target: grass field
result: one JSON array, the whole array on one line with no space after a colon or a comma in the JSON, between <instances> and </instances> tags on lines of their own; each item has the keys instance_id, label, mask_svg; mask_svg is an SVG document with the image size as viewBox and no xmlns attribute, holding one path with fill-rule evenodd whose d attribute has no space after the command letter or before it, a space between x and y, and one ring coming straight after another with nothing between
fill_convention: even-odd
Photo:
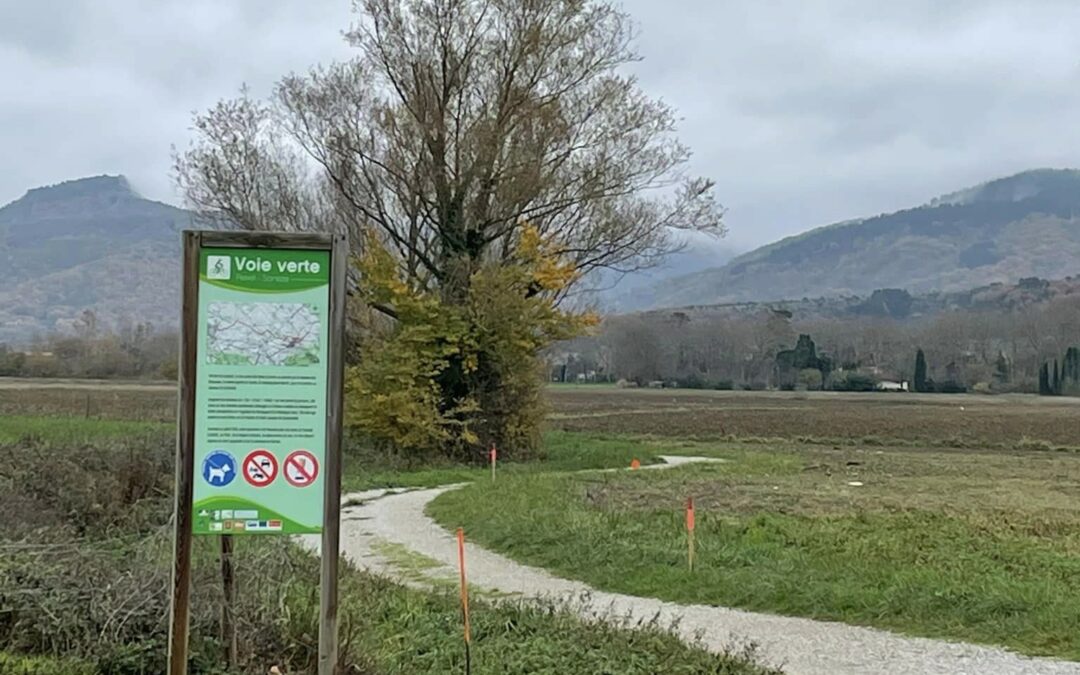
<instances>
[{"instance_id":1,"label":"grass field","mask_svg":"<svg viewBox=\"0 0 1080 675\"><path fill-rule=\"evenodd\" d=\"M464 525L474 539L518 559L606 589L685 602L702 602L875 626L915 634L999 644L1029 653L1080 659L1080 639L1074 634L1080 611L1080 455L1080 408L1075 400L1022 397L819 394L627 390L604 387L558 387L552 389L553 414L550 425L577 439L592 438L606 446L621 442L635 454L704 454L728 459L726 464L683 468L663 473L512 476L493 485L485 481L441 497L432 506L432 514L447 527ZM692 575L687 569L682 504L692 495L698 507L698 567Z\"/></svg>"},{"instance_id":2,"label":"grass field","mask_svg":"<svg viewBox=\"0 0 1080 675\"><path fill-rule=\"evenodd\" d=\"M89 419L78 417L16 415L0 416L0 444L12 444L20 442L42 443L57 446L75 446L107 440L120 441L159 439L176 436L174 426L166 423L111 419Z\"/></svg>"},{"instance_id":3,"label":"grass field","mask_svg":"<svg viewBox=\"0 0 1080 675\"><path fill-rule=\"evenodd\" d=\"M724 458L727 462L666 471L510 476L493 484L486 480L439 497L430 508L432 515L446 527L464 526L471 538L522 561L610 590L690 603L715 604L880 627L915 634L1004 645L1026 653L1080 659L1080 508L1080 458L1064 453L846 446L835 448L789 442L768 445L625 438L621 442L644 453L697 454ZM687 570L683 504L692 495L697 505L697 566L693 574ZM607 436L597 440L607 445L619 439Z\"/></svg>"},{"instance_id":4,"label":"grass field","mask_svg":"<svg viewBox=\"0 0 1080 675\"><path fill-rule=\"evenodd\" d=\"M89 416L82 407L64 413L64 401L79 403L81 391L21 388L0 390L0 520L0 672L27 675L126 675L161 672L167 624L173 425L151 419L129 400L147 393L139 390L90 391L94 402L109 401ZM566 608L552 605L474 601L472 609L472 672L479 674L592 673L767 675L745 655L717 655L675 639L665 626L650 623L618 625L580 619ZM343 570L340 611L345 672L439 674L463 671L460 607L454 593L413 590L345 566ZM244 667L239 672L264 674L273 663L292 673L314 672L318 593L318 561L288 541L276 538L236 542L237 618ZM199 537L195 547L191 673L222 675L218 634L216 541ZM580 444L566 435L553 437L548 463L564 470L628 462L624 444ZM435 483L455 475L476 475L468 468L406 469L359 460L351 479L358 485ZM507 466L508 476L528 470Z\"/></svg>"},{"instance_id":5,"label":"grass field","mask_svg":"<svg viewBox=\"0 0 1080 675\"><path fill-rule=\"evenodd\" d=\"M851 394L831 392L732 392L697 390L618 389L612 386L555 385L548 389L552 408L550 429L580 432L601 432L704 439L735 438L740 440L784 438L824 444L869 442L926 447L1021 448L1040 445L1080 450L1080 399L1066 397L891 394ZM175 415L175 390L163 383L110 383L0 379L0 415L59 416L161 422L172 422Z\"/></svg>"},{"instance_id":6,"label":"grass field","mask_svg":"<svg viewBox=\"0 0 1080 675\"><path fill-rule=\"evenodd\" d=\"M986 396L980 395L852 394L832 392L733 392L680 390L622 389L600 386L552 387L553 413L549 421L552 428L570 431L647 434L661 437L763 439L784 438L825 444L870 442L921 447L1019 448L1035 445L1080 449L1080 399L1018 395Z\"/></svg>"},{"instance_id":7,"label":"grass field","mask_svg":"<svg viewBox=\"0 0 1080 675\"><path fill-rule=\"evenodd\" d=\"M17 415L76 417L91 419L114 419L132 421L171 422L176 418L176 394L174 386L162 383L77 381L57 380L33 380L0 378L0 416Z\"/></svg>"},{"instance_id":8,"label":"grass field","mask_svg":"<svg viewBox=\"0 0 1080 675\"><path fill-rule=\"evenodd\" d=\"M158 385L59 382L51 386L24 380L0 380L0 443L12 443L20 440L72 446L86 443L92 440L169 439L175 434L174 422L175 394L171 388ZM386 487L427 487L475 480L488 474L488 468L450 463L412 462L402 458L390 458L351 442L345 457L343 492ZM654 455L635 457L641 450L619 442L606 443L582 442L577 434L547 433L544 447L538 456L527 462L504 461L499 464L500 473L562 471L627 466L634 457L645 463L656 461Z\"/></svg>"},{"instance_id":9,"label":"grass field","mask_svg":"<svg viewBox=\"0 0 1080 675\"><path fill-rule=\"evenodd\" d=\"M447 527L465 526L474 540L523 561L610 590L687 602L717 604L874 626L907 633L1004 645L1026 653L1080 659L1080 484L1080 404L1070 399L1029 397L869 395L632 390L598 387L557 387L550 390L553 409L542 455L532 463L500 462L500 479L492 485L485 468L449 464L415 466L351 448L346 460L346 487L419 486L475 481L471 487L441 496L432 506L432 514ZM0 388L0 443L82 444L92 437L111 444L135 437L168 439L172 426L145 412L171 406L169 390L110 389L91 394L91 415L85 414L86 391ZM659 454L702 454L726 459L724 463L659 472L577 473L584 470L627 466L633 457L651 463ZM698 566L692 575L686 568L682 504L692 495L698 506Z\"/></svg>"},{"instance_id":10,"label":"grass field","mask_svg":"<svg viewBox=\"0 0 1080 675\"><path fill-rule=\"evenodd\" d=\"M550 431L545 434L542 452L528 461L497 461L498 476L525 476L546 473L627 467L636 458L643 464L656 463L664 448L658 445L629 444L618 438L607 440L570 432ZM414 466L405 462L396 462L369 452L355 450L346 455L344 463L343 492L384 487L430 487L483 480L490 477L490 469L486 466L468 466L452 463L428 463Z\"/></svg>"}]
</instances>

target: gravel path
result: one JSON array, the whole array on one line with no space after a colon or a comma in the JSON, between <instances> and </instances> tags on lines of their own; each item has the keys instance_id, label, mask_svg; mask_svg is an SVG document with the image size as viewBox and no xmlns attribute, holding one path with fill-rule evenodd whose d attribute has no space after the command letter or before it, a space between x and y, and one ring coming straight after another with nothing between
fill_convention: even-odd
<instances>
[{"instance_id":1,"label":"gravel path","mask_svg":"<svg viewBox=\"0 0 1080 675\"><path fill-rule=\"evenodd\" d=\"M896 674L974 675L979 674L1080 674L1080 663L1026 658L1000 649L928 639L903 637L882 631L836 623L755 613L704 605L681 605L652 599L597 591L580 582L561 579L539 569L526 566L469 543L466 552L470 588L522 597L578 600L587 595L588 603L571 603L583 614L650 618L657 615L664 625L678 619L677 630L687 640L699 635L708 649L736 649L751 642L757 645L759 661L795 675ZM425 515L425 506L439 494L461 486L447 486L435 489L412 491L373 491L347 496L342 516L342 551L354 564L422 586L426 579L443 584L456 579L456 538ZM438 562L439 566L409 564L409 556L417 554ZM673 457L664 459L674 465L699 460ZM318 540L308 539L307 544L317 549Z\"/></svg>"}]
</instances>

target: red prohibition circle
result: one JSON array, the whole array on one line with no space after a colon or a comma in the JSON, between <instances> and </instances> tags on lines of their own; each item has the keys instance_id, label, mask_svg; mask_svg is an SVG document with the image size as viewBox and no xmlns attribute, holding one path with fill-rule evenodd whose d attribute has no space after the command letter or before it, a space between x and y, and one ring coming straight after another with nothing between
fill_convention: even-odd
<instances>
[{"instance_id":1,"label":"red prohibition circle","mask_svg":"<svg viewBox=\"0 0 1080 675\"><path fill-rule=\"evenodd\" d=\"M246 481L254 487L265 487L271 484L277 476L278 470L277 460L269 450L262 448L257 448L247 455L242 464L242 473Z\"/></svg>"},{"instance_id":2,"label":"red prohibition circle","mask_svg":"<svg viewBox=\"0 0 1080 675\"><path fill-rule=\"evenodd\" d=\"M294 451L287 456L284 462L284 475L287 482L294 487L302 488L312 485L319 474L319 462L311 452L303 449Z\"/></svg>"}]
</instances>

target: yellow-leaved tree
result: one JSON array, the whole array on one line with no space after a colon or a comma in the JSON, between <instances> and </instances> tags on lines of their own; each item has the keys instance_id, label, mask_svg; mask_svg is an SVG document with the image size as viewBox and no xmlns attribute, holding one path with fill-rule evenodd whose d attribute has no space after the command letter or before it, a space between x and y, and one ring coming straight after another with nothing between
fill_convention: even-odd
<instances>
[{"instance_id":1,"label":"yellow-leaved tree","mask_svg":"<svg viewBox=\"0 0 1080 675\"><path fill-rule=\"evenodd\" d=\"M554 342L579 335L598 322L593 312L562 310L556 301L580 274L543 240L535 227L525 226L511 258L500 264L483 265L471 276L465 305L453 306L443 303L437 295L409 288L391 254L372 232L358 261L366 304L395 307L396 319L369 333L361 348L359 363L350 367L346 376L348 424L391 449L412 454L451 453L463 457L476 456L475 450L493 442L521 453L536 447L539 426L546 409L541 393L544 380L540 351ZM461 380L464 397L445 398L440 383L452 373Z\"/></svg>"}]
</instances>

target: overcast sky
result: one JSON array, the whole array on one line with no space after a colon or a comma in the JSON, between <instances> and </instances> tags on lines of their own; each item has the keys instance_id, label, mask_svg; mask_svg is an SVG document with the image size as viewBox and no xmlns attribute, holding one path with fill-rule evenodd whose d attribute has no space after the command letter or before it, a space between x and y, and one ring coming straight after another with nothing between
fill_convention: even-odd
<instances>
[{"instance_id":1,"label":"overcast sky","mask_svg":"<svg viewBox=\"0 0 1080 675\"><path fill-rule=\"evenodd\" d=\"M694 170L717 180L719 198L729 209L730 242L742 249L826 223L908 207L977 182L1034 167L1080 167L1080 4L1072 0L906 0L900 3L865 0L628 0L624 5L640 24L642 63L636 66L644 90L673 104L683 117L681 137L695 150ZM347 0L0 0L0 204L19 197L27 188L93 174L123 173L148 197L178 203L169 175L170 147L186 145L191 114L248 84L256 94L266 93L281 74L350 55L339 34L351 19Z\"/></svg>"}]
</instances>

